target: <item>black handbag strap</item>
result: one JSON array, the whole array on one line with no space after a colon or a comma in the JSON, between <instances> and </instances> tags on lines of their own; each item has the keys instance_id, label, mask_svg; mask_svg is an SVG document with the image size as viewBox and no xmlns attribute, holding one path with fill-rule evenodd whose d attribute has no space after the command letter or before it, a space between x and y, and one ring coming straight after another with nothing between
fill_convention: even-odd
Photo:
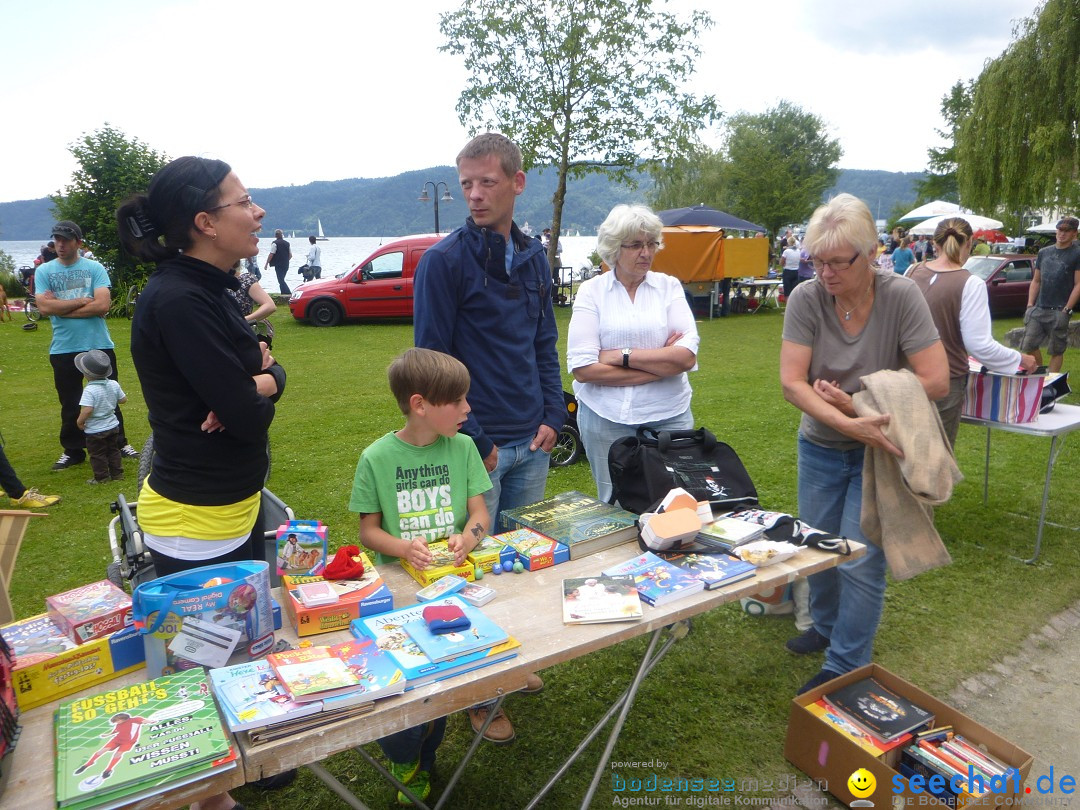
<instances>
[{"instance_id":1,"label":"black handbag strap","mask_svg":"<svg viewBox=\"0 0 1080 810\"><path fill-rule=\"evenodd\" d=\"M711 452L717 447L717 440L714 434L705 427L693 430L657 431L652 428L638 428L637 434L639 441L656 445L661 453L665 453L677 443L688 443L701 444L707 452Z\"/></svg>"}]
</instances>

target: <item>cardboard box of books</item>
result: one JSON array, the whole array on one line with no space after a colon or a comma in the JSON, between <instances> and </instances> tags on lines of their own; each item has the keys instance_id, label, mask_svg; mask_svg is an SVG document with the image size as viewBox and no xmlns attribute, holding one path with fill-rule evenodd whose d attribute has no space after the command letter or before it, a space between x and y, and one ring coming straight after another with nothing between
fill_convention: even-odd
<instances>
[{"instance_id":1,"label":"cardboard box of books","mask_svg":"<svg viewBox=\"0 0 1080 810\"><path fill-rule=\"evenodd\" d=\"M297 636L304 637L349 628L351 620L393 609L393 596L366 555L363 555L364 575L358 580L326 580L318 576L298 576L286 575L282 577L283 597L285 613ZM297 594L297 589L304 585L324 582L335 591L338 597L335 602L311 607L305 606Z\"/></svg>"},{"instance_id":2,"label":"cardboard box of books","mask_svg":"<svg viewBox=\"0 0 1080 810\"><path fill-rule=\"evenodd\" d=\"M959 808L967 804L973 807L986 808L1019 804L1033 757L1029 753L902 678L875 664L869 664L793 699L784 750L785 757L812 778L823 781L831 794L850 807L866 807L870 801L878 808L900 806L935 806L938 802ZM868 733L865 727L854 728L828 701L846 693L840 691L870 677L900 698L901 703L909 702L933 716L931 728L951 727L960 755L945 752L925 754L930 734L921 740L917 732L897 735L891 743ZM957 773L964 772L957 786L968 786L968 775L961 763L978 760L980 751L1004 770L993 784L990 765L985 768L987 789L980 794L974 781L974 794L962 789L958 795L948 790L948 777L938 781L947 785L943 791L930 791L933 769L921 763L942 764L952 760ZM860 790L857 797L848 781L859 768L868 770L876 782L872 791ZM963 760L963 744L975 750L970 760ZM905 717L917 714L903 709L897 713ZM899 793L893 789L896 784L904 786Z\"/></svg>"},{"instance_id":3,"label":"cardboard box of books","mask_svg":"<svg viewBox=\"0 0 1080 810\"><path fill-rule=\"evenodd\" d=\"M131 626L111 635L76 645L45 613L5 625L0 632L15 652L16 663L13 675L14 688L20 710L24 711L117 677L145 666L144 646L140 633Z\"/></svg>"}]
</instances>

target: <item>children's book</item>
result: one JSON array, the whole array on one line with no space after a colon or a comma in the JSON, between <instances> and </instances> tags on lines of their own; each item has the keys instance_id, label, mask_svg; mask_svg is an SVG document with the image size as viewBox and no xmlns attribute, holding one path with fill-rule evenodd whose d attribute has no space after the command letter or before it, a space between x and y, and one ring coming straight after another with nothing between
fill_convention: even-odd
<instances>
[{"instance_id":1,"label":"children's book","mask_svg":"<svg viewBox=\"0 0 1080 810\"><path fill-rule=\"evenodd\" d=\"M499 520L503 530L529 528L568 547L571 560L612 547L637 536L636 515L577 491L569 491L534 504L502 511Z\"/></svg>"},{"instance_id":2,"label":"children's book","mask_svg":"<svg viewBox=\"0 0 1080 810\"><path fill-rule=\"evenodd\" d=\"M808 711L830 725L836 728L841 734L850 739L875 758L879 757L887 751L904 744L912 739L911 733L904 734L890 742L882 740L860 728L829 706L823 698L805 707Z\"/></svg>"},{"instance_id":3,"label":"children's book","mask_svg":"<svg viewBox=\"0 0 1080 810\"><path fill-rule=\"evenodd\" d=\"M657 606L689 596L702 591L704 587L704 580L690 572L672 564L650 552L645 552L623 563L611 567L601 572L606 576L614 576L627 575L632 576L640 599L650 605Z\"/></svg>"},{"instance_id":4,"label":"children's book","mask_svg":"<svg viewBox=\"0 0 1080 810\"><path fill-rule=\"evenodd\" d=\"M888 742L933 721L934 715L911 701L889 690L873 678L863 678L823 696L829 706L841 712L845 717L864 730Z\"/></svg>"},{"instance_id":5,"label":"children's book","mask_svg":"<svg viewBox=\"0 0 1080 810\"><path fill-rule=\"evenodd\" d=\"M136 797L154 793L163 785L180 784L202 778L212 771L235 767L236 756L225 733L203 669L195 668L136 684L60 703L55 714L56 750L56 799L59 807L77 810L89 807L125 805Z\"/></svg>"},{"instance_id":6,"label":"children's book","mask_svg":"<svg viewBox=\"0 0 1080 810\"><path fill-rule=\"evenodd\" d=\"M434 662L441 662L480 650L484 650L505 642L509 637L507 633L480 611L474 608L467 614L471 625L464 630L440 634L431 632L426 621L422 619L404 624L406 632L426 656ZM463 610L467 607L462 605Z\"/></svg>"},{"instance_id":7,"label":"children's book","mask_svg":"<svg viewBox=\"0 0 1080 810\"><path fill-rule=\"evenodd\" d=\"M372 640L366 638L347 641L334 645L330 649L333 654L342 659L360 682L357 692L364 700L372 700L405 692L406 682L405 675L392 656L382 652ZM329 710L343 706L345 702L340 698L331 698L324 701L324 709Z\"/></svg>"},{"instance_id":8,"label":"children's book","mask_svg":"<svg viewBox=\"0 0 1080 810\"><path fill-rule=\"evenodd\" d=\"M756 566L725 554L663 553L662 555L669 563L695 575L703 581L705 589L710 590L751 578L755 575Z\"/></svg>"},{"instance_id":9,"label":"children's book","mask_svg":"<svg viewBox=\"0 0 1080 810\"><path fill-rule=\"evenodd\" d=\"M563 621L567 624L574 624L625 621L633 621L642 618L642 607L633 578L629 576L618 576L612 577L599 575L595 577L563 579Z\"/></svg>"},{"instance_id":10,"label":"children's book","mask_svg":"<svg viewBox=\"0 0 1080 810\"><path fill-rule=\"evenodd\" d=\"M426 656L404 628L408 623L423 620L422 611L429 605L451 604L459 606L472 619L480 610L452 596L432 602L418 604L383 613L354 620L349 627L356 638L374 640L379 649L388 654L402 670L407 680L406 691L435 681L507 660L515 656L520 642L511 636L504 642L488 649L465 654L442 662L435 662Z\"/></svg>"},{"instance_id":11,"label":"children's book","mask_svg":"<svg viewBox=\"0 0 1080 810\"><path fill-rule=\"evenodd\" d=\"M319 701L300 703L293 701L266 659L258 660L210 670L209 674L215 696L230 730L234 732L271 725L323 711Z\"/></svg>"},{"instance_id":12,"label":"children's book","mask_svg":"<svg viewBox=\"0 0 1080 810\"><path fill-rule=\"evenodd\" d=\"M732 516L723 516L709 523L705 524L698 534L707 538L718 541L730 548L755 540L763 536L764 526Z\"/></svg>"},{"instance_id":13,"label":"children's book","mask_svg":"<svg viewBox=\"0 0 1080 810\"><path fill-rule=\"evenodd\" d=\"M470 604L478 607L488 603L496 597L496 591L489 587L474 582L468 583L456 593L459 597Z\"/></svg>"},{"instance_id":14,"label":"children's book","mask_svg":"<svg viewBox=\"0 0 1080 810\"><path fill-rule=\"evenodd\" d=\"M348 668L343 660L332 653L328 646L316 646L268 654L267 659L282 685L295 702L305 702L347 693L355 691L360 683L359 678Z\"/></svg>"}]
</instances>

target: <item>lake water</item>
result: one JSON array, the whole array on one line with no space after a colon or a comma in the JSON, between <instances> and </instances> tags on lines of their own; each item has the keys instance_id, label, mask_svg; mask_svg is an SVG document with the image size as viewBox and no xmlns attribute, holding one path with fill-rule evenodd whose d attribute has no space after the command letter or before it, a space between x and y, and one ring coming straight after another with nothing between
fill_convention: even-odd
<instances>
[{"instance_id":1,"label":"lake water","mask_svg":"<svg viewBox=\"0 0 1080 810\"><path fill-rule=\"evenodd\" d=\"M399 237L334 237L318 243L322 250L323 279L349 271L364 260L381 245ZM563 265L576 269L590 266L589 255L596 249L596 236L561 237ZM16 268L26 265L31 265L40 252L41 241L0 241L0 249L12 257ZM298 269L303 263L309 244L306 238L297 237L289 240L294 255L285 281L293 288L302 282ZM272 269L264 273L261 284L268 292L278 292L277 279ZM273 238L262 238L260 242L259 267L265 263Z\"/></svg>"}]
</instances>

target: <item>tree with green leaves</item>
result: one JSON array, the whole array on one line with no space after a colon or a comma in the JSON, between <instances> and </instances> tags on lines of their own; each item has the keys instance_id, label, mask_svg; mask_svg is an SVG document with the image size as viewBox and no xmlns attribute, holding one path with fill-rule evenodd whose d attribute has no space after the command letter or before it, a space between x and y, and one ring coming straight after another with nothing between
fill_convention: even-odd
<instances>
[{"instance_id":1,"label":"tree with green leaves","mask_svg":"<svg viewBox=\"0 0 1080 810\"><path fill-rule=\"evenodd\" d=\"M555 166L559 177L553 198L552 239L547 256L554 264L568 177L606 170L619 180L630 180L629 171L642 163L686 152L696 141L697 133L719 115L714 96L699 97L682 89L701 53L695 38L713 22L706 12L694 11L686 21L658 8L662 0L544 0L523 6L515 0L465 0L459 10L440 16L440 31L447 40L441 50L463 56L469 77L456 105L461 121L472 133L485 129L502 132L520 145L527 169L540 164Z\"/></svg>"},{"instance_id":2,"label":"tree with green leaves","mask_svg":"<svg viewBox=\"0 0 1080 810\"><path fill-rule=\"evenodd\" d=\"M940 110L948 128L936 130L937 134L947 142L946 146L928 148L928 172L926 178L917 184L917 204L934 200L942 200L959 203L959 192L957 176L959 135L962 126L971 112L973 99L974 82L970 80L966 82L958 81L942 99Z\"/></svg>"},{"instance_id":3,"label":"tree with green leaves","mask_svg":"<svg viewBox=\"0 0 1080 810\"><path fill-rule=\"evenodd\" d=\"M145 191L152 177L167 161L166 156L151 149L136 138L128 138L123 132L107 124L101 130L84 135L68 148L80 165L67 187L58 195L51 197L56 218L72 220L80 225L86 243L97 259L110 270L114 293L132 283L142 283L152 270L151 266L141 265L121 250L115 215L116 209L123 200L134 193Z\"/></svg>"},{"instance_id":4,"label":"tree with green leaves","mask_svg":"<svg viewBox=\"0 0 1080 810\"><path fill-rule=\"evenodd\" d=\"M957 153L959 190L965 206L981 212L1019 215L1034 208L1073 210L1080 206L1080 0L1047 0L1034 14L1015 25L1013 41L1001 56L989 62L975 82L971 111L961 127Z\"/></svg>"},{"instance_id":5,"label":"tree with green leaves","mask_svg":"<svg viewBox=\"0 0 1080 810\"><path fill-rule=\"evenodd\" d=\"M762 225L775 235L784 224L804 222L820 203L825 192L834 185L839 174L836 164L843 153L838 140L828 137L822 119L783 99L776 107L759 114L738 113L727 121L728 136L726 141L729 210L735 215Z\"/></svg>"},{"instance_id":6,"label":"tree with green leaves","mask_svg":"<svg viewBox=\"0 0 1080 810\"><path fill-rule=\"evenodd\" d=\"M649 197L650 203L658 210L677 208L701 204L724 210L729 207L727 198L728 188L727 161L722 151L710 149L703 145L697 145L687 153L676 157L669 162L662 164L656 163L649 169L655 183Z\"/></svg>"}]
</instances>

